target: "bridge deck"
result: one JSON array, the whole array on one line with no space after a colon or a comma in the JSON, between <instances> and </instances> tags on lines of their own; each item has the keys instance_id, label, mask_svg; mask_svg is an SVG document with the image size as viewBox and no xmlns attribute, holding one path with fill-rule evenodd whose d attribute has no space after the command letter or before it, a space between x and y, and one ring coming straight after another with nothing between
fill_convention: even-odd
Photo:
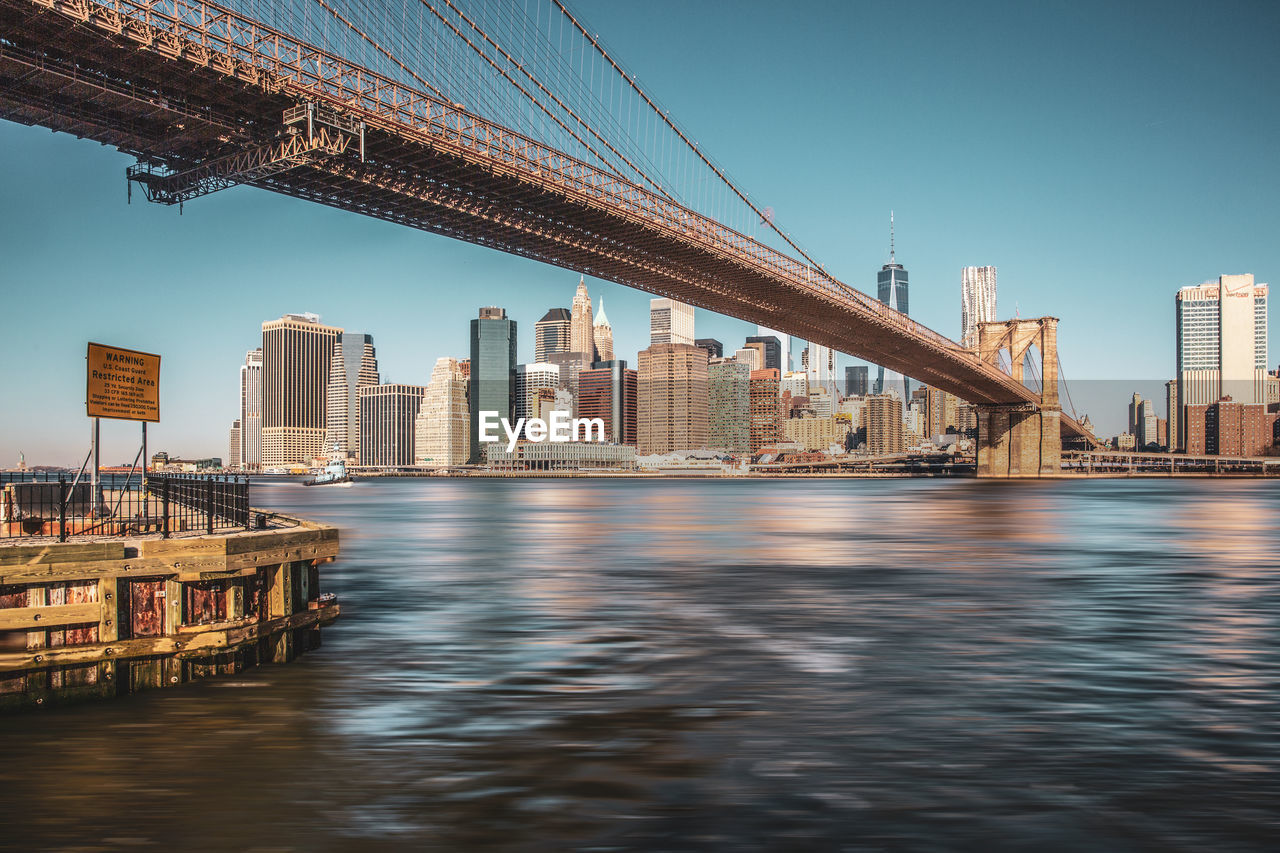
<instances>
[{"instance_id":1,"label":"bridge deck","mask_svg":"<svg viewBox=\"0 0 1280 853\"><path fill-rule=\"evenodd\" d=\"M490 122L210 3L182 0L0 0L0 117L97 140L176 171L279 138L282 113L302 101L328 102L366 124L364 160L352 150L252 182L256 186L551 263L781 330L888 367L977 404L1034 403L1039 395L954 342L811 267L650 192ZM1064 416L1063 433L1080 433L1077 423Z\"/></svg>"}]
</instances>

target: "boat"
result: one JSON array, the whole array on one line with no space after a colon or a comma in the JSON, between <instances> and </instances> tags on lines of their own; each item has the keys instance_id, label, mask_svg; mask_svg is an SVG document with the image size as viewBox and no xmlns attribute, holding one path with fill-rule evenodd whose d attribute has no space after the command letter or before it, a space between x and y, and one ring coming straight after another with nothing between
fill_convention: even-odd
<instances>
[{"instance_id":1,"label":"boat","mask_svg":"<svg viewBox=\"0 0 1280 853\"><path fill-rule=\"evenodd\" d=\"M331 485L350 485L354 478L347 473L342 453L336 444L330 458L328 465L311 479L304 481L303 485L308 486Z\"/></svg>"}]
</instances>

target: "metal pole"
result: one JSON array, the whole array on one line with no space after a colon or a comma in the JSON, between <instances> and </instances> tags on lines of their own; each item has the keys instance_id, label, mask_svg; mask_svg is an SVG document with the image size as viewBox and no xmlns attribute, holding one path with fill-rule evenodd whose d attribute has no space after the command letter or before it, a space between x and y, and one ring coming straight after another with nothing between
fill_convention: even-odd
<instances>
[{"instance_id":1,"label":"metal pole","mask_svg":"<svg viewBox=\"0 0 1280 853\"><path fill-rule=\"evenodd\" d=\"M91 443L93 454L93 470L91 487L92 491L91 507L92 517L97 518L99 506L100 468L100 450L99 446L100 432L100 418L95 417L93 421Z\"/></svg>"},{"instance_id":2,"label":"metal pole","mask_svg":"<svg viewBox=\"0 0 1280 853\"><path fill-rule=\"evenodd\" d=\"M206 480L205 486L206 508L207 519L206 524L207 535L212 535L214 530L214 483L211 475Z\"/></svg>"},{"instance_id":3,"label":"metal pole","mask_svg":"<svg viewBox=\"0 0 1280 853\"><path fill-rule=\"evenodd\" d=\"M163 526L162 531L164 540L170 538L170 509L169 494L170 480L167 476L162 478L162 497L163 505L162 516Z\"/></svg>"},{"instance_id":4,"label":"metal pole","mask_svg":"<svg viewBox=\"0 0 1280 853\"><path fill-rule=\"evenodd\" d=\"M141 425L142 441L142 472L141 485L142 491L142 517L144 525L149 525L148 476L147 435L147 422L143 420Z\"/></svg>"},{"instance_id":5,"label":"metal pole","mask_svg":"<svg viewBox=\"0 0 1280 853\"><path fill-rule=\"evenodd\" d=\"M59 474L59 542L66 542L67 538L66 519L66 510L68 498L66 487L66 480L64 474Z\"/></svg>"}]
</instances>

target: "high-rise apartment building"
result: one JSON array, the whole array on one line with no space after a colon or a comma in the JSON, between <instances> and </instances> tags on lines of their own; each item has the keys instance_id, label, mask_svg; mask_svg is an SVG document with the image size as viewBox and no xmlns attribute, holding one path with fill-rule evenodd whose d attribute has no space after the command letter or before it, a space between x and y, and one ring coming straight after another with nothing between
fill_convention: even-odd
<instances>
[{"instance_id":1,"label":"high-rise apartment building","mask_svg":"<svg viewBox=\"0 0 1280 853\"><path fill-rule=\"evenodd\" d=\"M1268 285L1255 283L1253 274L1221 275L1217 281L1179 289L1176 297L1178 402L1180 406L1207 406L1225 397L1243 405L1266 405L1267 313ZM1180 446L1185 446L1187 419L1185 413L1178 420Z\"/></svg>"},{"instance_id":2,"label":"high-rise apartment building","mask_svg":"<svg viewBox=\"0 0 1280 853\"><path fill-rule=\"evenodd\" d=\"M398 384L361 385L358 392L361 426L359 456L360 464L366 466L411 466L415 464L415 430L417 417L427 390L425 386Z\"/></svg>"},{"instance_id":3,"label":"high-rise apartment building","mask_svg":"<svg viewBox=\"0 0 1280 853\"><path fill-rule=\"evenodd\" d=\"M694 345L694 335L694 310L692 306L669 298L653 298L650 303L651 335L651 345L666 344Z\"/></svg>"},{"instance_id":4,"label":"high-rise apartment building","mask_svg":"<svg viewBox=\"0 0 1280 853\"><path fill-rule=\"evenodd\" d=\"M705 448L708 438L707 351L690 344L655 344L638 353L637 400L637 448L640 455L668 453L672 451Z\"/></svg>"},{"instance_id":5,"label":"high-rise apartment building","mask_svg":"<svg viewBox=\"0 0 1280 853\"><path fill-rule=\"evenodd\" d=\"M241 435L241 421L235 418L229 433L229 450L226 468L232 470L241 470L243 467L240 454L242 450Z\"/></svg>"},{"instance_id":6,"label":"high-rise apartment building","mask_svg":"<svg viewBox=\"0 0 1280 853\"><path fill-rule=\"evenodd\" d=\"M1179 444L1179 426L1181 418L1181 408L1178 401L1176 379L1165 382L1166 398L1167 437L1168 448L1172 451L1179 451L1183 448Z\"/></svg>"},{"instance_id":7,"label":"high-rise apartment building","mask_svg":"<svg viewBox=\"0 0 1280 853\"><path fill-rule=\"evenodd\" d=\"M738 361L748 366L751 371L763 369L763 348L758 345L754 347L747 346L734 352L733 358Z\"/></svg>"},{"instance_id":8,"label":"high-rise apartment building","mask_svg":"<svg viewBox=\"0 0 1280 853\"><path fill-rule=\"evenodd\" d=\"M549 363L519 364L516 369L515 404L515 417L529 419L537 417L538 407L537 389L541 388L556 389L560 383L560 371L557 365Z\"/></svg>"},{"instance_id":9,"label":"high-rise apartment building","mask_svg":"<svg viewBox=\"0 0 1280 853\"><path fill-rule=\"evenodd\" d=\"M807 373L800 371L790 371L782 374L780 389L781 394L788 394L793 398L807 398L809 394L808 380Z\"/></svg>"},{"instance_id":10,"label":"high-rise apartment building","mask_svg":"<svg viewBox=\"0 0 1280 853\"><path fill-rule=\"evenodd\" d=\"M263 353L262 467L277 468L310 463L312 459L328 457L325 446L329 375L334 347L342 328L322 325L316 314L287 314L279 319L262 324Z\"/></svg>"},{"instance_id":11,"label":"high-rise apartment building","mask_svg":"<svg viewBox=\"0 0 1280 853\"><path fill-rule=\"evenodd\" d=\"M992 322L996 321L997 303L997 268L993 266L967 266L962 269L961 296L961 342L964 347L976 348L978 344L978 324L984 322Z\"/></svg>"},{"instance_id":12,"label":"high-rise apartment building","mask_svg":"<svg viewBox=\"0 0 1280 853\"><path fill-rule=\"evenodd\" d=\"M783 422L784 416L780 395L780 374L778 370L765 368L752 371L749 377L749 445L750 453L754 456L760 453L762 448L777 444L783 437Z\"/></svg>"},{"instance_id":13,"label":"high-rise apartment building","mask_svg":"<svg viewBox=\"0 0 1280 853\"><path fill-rule=\"evenodd\" d=\"M634 369L628 369L626 360L612 360L596 363L593 368L580 372L577 417L585 418L600 418L605 422L605 440L615 443L635 446L637 441L636 424L638 371Z\"/></svg>"},{"instance_id":14,"label":"high-rise apartment building","mask_svg":"<svg viewBox=\"0 0 1280 853\"><path fill-rule=\"evenodd\" d=\"M903 424L903 408L902 401L891 395L879 394L867 396L863 409L863 417L865 422L867 451L872 454L883 454L902 453L905 448Z\"/></svg>"},{"instance_id":15,"label":"high-rise apartment building","mask_svg":"<svg viewBox=\"0 0 1280 853\"><path fill-rule=\"evenodd\" d=\"M551 308L535 325L535 362L547 363L553 354L571 352L571 313L569 309L559 308Z\"/></svg>"},{"instance_id":16,"label":"high-rise apartment building","mask_svg":"<svg viewBox=\"0 0 1280 853\"><path fill-rule=\"evenodd\" d=\"M845 369L845 377L846 383L845 392L846 396L866 396L869 392L869 368L865 365L848 365Z\"/></svg>"},{"instance_id":17,"label":"high-rise apartment building","mask_svg":"<svg viewBox=\"0 0 1280 853\"><path fill-rule=\"evenodd\" d=\"M750 449L750 367L734 359L716 358L708 364L708 445L710 449L745 455Z\"/></svg>"},{"instance_id":18,"label":"high-rise apartment building","mask_svg":"<svg viewBox=\"0 0 1280 853\"><path fill-rule=\"evenodd\" d=\"M580 278L571 306L570 352L584 353L586 361L596 361L594 337L594 325L591 299L588 294L584 278Z\"/></svg>"},{"instance_id":19,"label":"high-rise apartment building","mask_svg":"<svg viewBox=\"0 0 1280 853\"><path fill-rule=\"evenodd\" d=\"M372 335L344 332L338 335L334 345L327 395L326 451L339 453L346 459L359 462L360 405L358 392L361 387L379 384L377 361Z\"/></svg>"},{"instance_id":20,"label":"high-rise apartment building","mask_svg":"<svg viewBox=\"0 0 1280 853\"><path fill-rule=\"evenodd\" d=\"M439 358L436 362L415 422L414 464L428 468L445 468L466 464L469 457L469 432L468 379L464 376L456 358Z\"/></svg>"},{"instance_id":21,"label":"high-rise apartment building","mask_svg":"<svg viewBox=\"0 0 1280 853\"><path fill-rule=\"evenodd\" d=\"M595 360L602 362L606 362L614 360L614 347L612 326L606 317L603 300L603 296L600 296L600 312L595 316L593 328L593 337L595 348Z\"/></svg>"},{"instance_id":22,"label":"high-rise apartment building","mask_svg":"<svg viewBox=\"0 0 1280 853\"><path fill-rule=\"evenodd\" d=\"M498 307L480 308L478 319L471 320L470 334L469 419L469 450L472 463L477 464L483 461L483 445L479 439L479 422L482 412L497 412L497 417L512 420L516 401L517 377L516 373L517 323L507 318L505 309Z\"/></svg>"},{"instance_id":23,"label":"high-rise apartment building","mask_svg":"<svg viewBox=\"0 0 1280 853\"><path fill-rule=\"evenodd\" d=\"M926 386L924 397L924 429L920 431L921 437L932 437L946 434L951 429L958 431L959 427L958 414L958 400L955 396L937 388Z\"/></svg>"},{"instance_id":24,"label":"high-rise apartment building","mask_svg":"<svg viewBox=\"0 0 1280 853\"><path fill-rule=\"evenodd\" d=\"M240 445L237 455L240 469L248 471L260 470L262 459L263 371L263 351L260 347L247 353L245 363L240 366Z\"/></svg>"}]
</instances>

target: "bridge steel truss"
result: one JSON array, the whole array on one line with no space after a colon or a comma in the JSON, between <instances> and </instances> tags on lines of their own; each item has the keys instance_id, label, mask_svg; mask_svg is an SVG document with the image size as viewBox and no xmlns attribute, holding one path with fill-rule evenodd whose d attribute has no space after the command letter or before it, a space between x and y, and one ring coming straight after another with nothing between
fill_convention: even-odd
<instances>
[{"instance_id":1,"label":"bridge steel truss","mask_svg":"<svg viewBox=\"0 0 1280 853\"><path fill-rule=\"evenodd\" d=\"M774 328L886 366L979 405L1039 403L1039 395L975 353L826 274L650 191L452 105L211 2L196 0L0 0L0 117L96 140L135 155L141 162L129 174L157 198L171 203L239 182L521 255ZM360 157L344 141L286 161L281 116L310 104L339 111L363 127ZM273 162L259 170L227 163L256 156ZM1062 417L1062 433L1083 434L1073 419Z\"/></svg>"}]
</instances>

